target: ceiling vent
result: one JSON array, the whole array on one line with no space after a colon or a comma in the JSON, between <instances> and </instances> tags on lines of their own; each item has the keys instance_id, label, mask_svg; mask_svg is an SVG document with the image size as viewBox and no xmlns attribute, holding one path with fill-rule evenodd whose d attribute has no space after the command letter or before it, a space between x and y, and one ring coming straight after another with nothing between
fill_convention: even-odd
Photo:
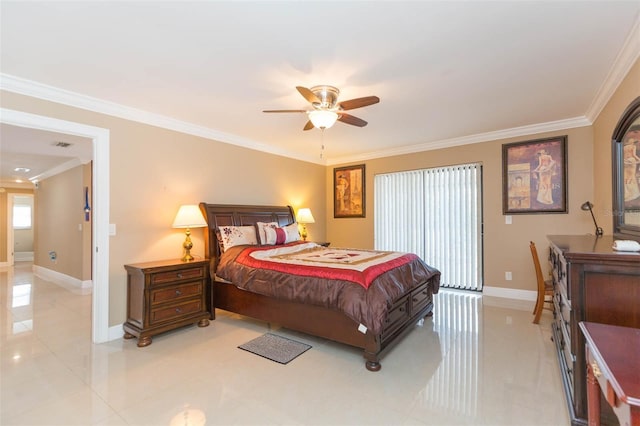
<instances>
[{"instance_id":1,"label":"ceiling vent","mask_svg":"<svg viewBox=\"0 0 640 426\"><path fill-rule=\"evenodd\" d=\"M56 147L65 148L67 148L71 146L73 144L61 141L57 141L52 144L52 145Z\"/></svg>"}]
</instances>

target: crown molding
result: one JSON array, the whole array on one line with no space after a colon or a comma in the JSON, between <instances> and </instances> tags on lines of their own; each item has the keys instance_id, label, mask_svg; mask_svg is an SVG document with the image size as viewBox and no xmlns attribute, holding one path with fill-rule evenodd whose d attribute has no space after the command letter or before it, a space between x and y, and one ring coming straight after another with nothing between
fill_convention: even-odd
<instances>
[{"instance_id":1,"label":"crown molding","mask_svg":"<svg viewBox=\"0 0 640 426\"><path fill-rule=\"evenodd\" d=\"M613 64L603 83L598 90L594 98L585 115L591 122L595 121L628 73L640 56L640 14L636 20Z\"/></svg>"},{"instance_id":2,"label":"crown molding","mask_svg":"<svg viewBox=\"0 0 640 426\"><path fill-rule=\"evenodd\" d=\"M6 74L0 74L0 89L62 104L175 131L217 141L316 164L331 165L413 153L489 141L523 136L591 125L595 120L618 87L640 56L640 15L636 21L606 78L600 87L584 116L568 119L442 140L372 152L352 156L331 158L321 161L310 156L304 156L235 135L217 131L206 127L91 97L29 80Z\"/></svg>"},{"instance_id":3,"label":"crown molding","mask_svg":"<svg viewBox=\"0 0 640 426\"><path fill-rule=\"evenodd\" d=\"M87 163L78 158L74 158L64 163L50 169L40 174L29 179L32 183L36 184L35 183L54 176L81 165Z\"/></svg>"},{"instance_id":4,"label":"crown molding","mask_svg":"<svg viewBox=\"0 0 640 426\"><path fill-rule=\"evenodd\" d=\"M235 135L218 131L202 126L161 115L107 101L11 75L0 73L0 89L11 92L61 104L150 125L191 135L247 148L312 163L323 164L310 156L304 156Z\"/></svg>"},{"instance_id":5,"label":"crown molding","mask_svg":"<svg viewBox=\"0 0 640 426\"><path fill-rule=\"evenodd\" d=\"M492 141L549 132L559 131L574 128L589 126L593 123L584 116L574 118L502 130L461 137L429 142L421 144L407 146L386 150L377 151L362 155L327 159L327 165L331 165L361 161L393 156L416 153L426 151L453 147L458 146Z\"/></svg>"}]
</instances>

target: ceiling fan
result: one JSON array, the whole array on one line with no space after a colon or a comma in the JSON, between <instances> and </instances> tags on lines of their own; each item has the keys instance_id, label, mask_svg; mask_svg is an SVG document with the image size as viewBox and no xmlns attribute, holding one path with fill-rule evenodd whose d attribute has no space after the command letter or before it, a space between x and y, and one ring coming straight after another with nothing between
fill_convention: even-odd
<instances>
[{"instance_id":1,"label":"ceiling fan","mask_svg":"<svg viewBox=\"0 0 640 426\"><path fill-rule=\"evenodd\" d=\"M338 102L338 98L340 91L336 87L325 85L320 85L309 88L299 86L295 87L298 91L306 100L310 102L313 108L312 110L264 110L265 113L306 113L309 119L302 130L309 130L315 127L321 129L330 128L337 121L360 127L366 126L367 122L359 118L344 112L345 111L363 107L378 103L381 100L376 96L369 96Z\"/></svg>"}]
</instances>

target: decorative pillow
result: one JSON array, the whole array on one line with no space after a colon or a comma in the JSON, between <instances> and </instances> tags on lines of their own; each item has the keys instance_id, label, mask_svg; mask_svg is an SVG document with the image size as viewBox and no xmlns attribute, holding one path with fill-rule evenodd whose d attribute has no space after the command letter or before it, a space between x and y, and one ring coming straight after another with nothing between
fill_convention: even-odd
<instances>
[{"instance_id":1,"label":"decorative pillow","mask_svg":"<svg viewBox=\"0 0 640 426\"><path fill-rule=\"evenodd\" d=\"M242 245L257 245L256 231L254 226L221 226L219 228L224 250L226 250L233 246Z\"/></svg>"},{"instance_id":2,"label":"decorative pillow","mask_svg":"<svg viewBox=\"0 0 640 426\"><path fill-rule=\"evenodd\" d=\"M263 242L264 245L279 245L296 241L300 240L300 236L297 223L293 223L282 227L277 227L266 226L263 228L265 232L265 238Z\"/></svg>"},{"instance_id":3,"label":"decorative pillow","mask_svg":"<svg viewBox=\"0 0 640 426\"><path fill-rule=\"evenodd\" d=\"M281 245L286 243L287 238L287 234L284 228L276 227L277 228L268 227L264 227L265 235L265 239L263 244L268 245Z\"/></svg>"},{"instance_id":4,"label":"decorative pillow","mask_svg":"<svg viewBox=\"0 0 640 426\"><path fill-rule=\"evenodd\" d=\"M263 245L268 244L267 239L265 234L265 230L266 228L270 228L274 229L278 227L278 223L276 222L257 222L256 225L258 236L258 242ZM272 243L270 244L274 244L276 243Z\"/></svg>"},{"instance_id":5,"label":"decorative pillow","mask_svg":"<svg viewBox=\"0 0 640 426\"><path fill-rule=\"evenodd\" d=\"M301 240L300 239L300 235L299 231L298 224L294 222L282 228L283 229L285 230L287 236L286 239L286 243L292 242Z\"/></svg>"}]
</instances>

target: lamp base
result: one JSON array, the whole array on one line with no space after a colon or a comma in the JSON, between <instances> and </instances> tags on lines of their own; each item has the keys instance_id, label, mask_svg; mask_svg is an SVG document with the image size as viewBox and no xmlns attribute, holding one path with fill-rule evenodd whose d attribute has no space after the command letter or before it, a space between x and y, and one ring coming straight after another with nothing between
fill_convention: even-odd
<instances>
[{"instance_id":1,"label":"lamp base","mask_svg":"<svg viewBox=\"0 0 640 426\"><path fill-rule=\"evenodd\" d=\"M190 250L193 246L193 244L190 238L190 230L188 227L185 232L186 236L186 238L183 244L184 252L184 254L180 261L187 262L194 261L194 257L190 255Z\"/></svg>"},{"instance_id":2,"label":"lamp base","mask_svg":"<svg viewBox=\"0 0 640 426\"><path fill-rule=\"evenodd\" d=\"M189 252L185 252L184 256L181 259L182 262L190 262L196 259L192 256L191 256Z\"/></svg>"}]
</instances>

